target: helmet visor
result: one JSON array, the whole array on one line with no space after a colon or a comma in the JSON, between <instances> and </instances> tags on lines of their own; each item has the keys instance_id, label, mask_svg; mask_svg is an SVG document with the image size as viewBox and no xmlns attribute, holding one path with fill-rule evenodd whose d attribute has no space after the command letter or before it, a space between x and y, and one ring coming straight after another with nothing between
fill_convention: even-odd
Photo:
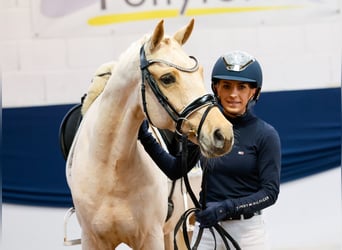
<instances>
[{"instance_id":1,"label":"helmet visor","mask_svg":"<svg viewBox=\"0 0 342 250\"><path fill-rule=\"evenodd\" d=\"M255 61L255 58L248 54L242 51L234 51L234 52L226 54L223 58L224 63L225 62L227 70L236 71L238 72L243 70L249 66L249 65Z\"/></svg>"}]
</instances>

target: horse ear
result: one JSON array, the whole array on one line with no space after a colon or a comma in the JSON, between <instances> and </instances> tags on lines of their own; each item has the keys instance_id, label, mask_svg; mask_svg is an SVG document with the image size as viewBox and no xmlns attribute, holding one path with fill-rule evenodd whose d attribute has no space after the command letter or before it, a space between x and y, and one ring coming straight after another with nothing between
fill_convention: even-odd
<instances>
[{"instance_id":1,"label":"horse ear","mask_svg":"<svg viewBox=\"0 0 342 250\"><path fill-rule=\"evenodd\" d=\"M159 43L160 43L164 36L164 20L161 20L157 25L154 30L150 40L150 45L149 47L151 52Z\"/></svg>"},{"instance_id":2,"label":"horse ear","mask_svg":"<svg viewBox=\"0 0 342 250\"><path fill-rule=\"evenodd\" d=\"M177 31L173 36L174 39L181 45L182 45L187 41L191 34L194 26L194 18L192 18L188 25Z\"/></svg>"}]
</instances>

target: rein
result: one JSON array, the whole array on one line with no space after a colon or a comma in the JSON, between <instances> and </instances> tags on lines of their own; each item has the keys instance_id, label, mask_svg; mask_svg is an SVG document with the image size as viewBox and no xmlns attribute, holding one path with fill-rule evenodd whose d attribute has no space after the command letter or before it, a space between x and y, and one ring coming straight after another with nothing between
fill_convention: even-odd
<instances>
[{"instance_id":1,"label":"rein","mask_svg":"<svg viewBox=\"0 0 342 250\"><path fill-rule=\"evenodd\" d=\"M214 95L207 94L203 96L196 99L185 107L183 111L180 113L171 105L167 98L162 92L158 86L156 81L151 74L148 69L149 66L155 63L162 63L181 71L190 73L194 72L198 70L198 62L196 58L190 56L195 62L194 66L190 68L187 68L179 66L161 59L157 59L147 60L144 48L144 44L140 50L140 67L142 74L142 83L141 88L143 105L144 111L146 115L149 122L153 125L148 113L146 105L145 82L148 83L155 96L159 102L176 124L176 132L180 135L182 134L181 130L183 122L193 113L199 109L207 106L207 110L202 117L200 124L204 124L203 123L208 113L211 108L217 105ZM200 133L201 125L199 127L195 137L199 137Z\"/></svg>"},{"instance_id":2,"label":"rein","mask_svg":"<svg viewBox=\"0 0 342 250\"><path fill-rule=\"evenodd\" d=\"M205 229L200 227L196 241L191 249L189 238L187 234L186 222L189 216L190 217L192 213L196 213L196 211L202 210L206 208L206 203L205 199L206 195L206 177L207 169L204 165L201 187L203 195L202 205L200 204L192 190L188 177L187 172L188 167L187 162L188 155L187 140L188 140L186 135L182 135L180 145L181 145L180 149L182 153L182 173L184 180L185 185L188 192L196 208L191 208L185 211L177 223L175 227L174 234L174 250L178 250L176 239L176 235L182 225L183 232L183 236L186 246L188 250L197 250L204 230ZM227 250L231 250L228 241L229 240L235 248L237 250L242 250L238 244L235 240L221 225L217 223L213 227L209 229L214 239L215 244L214 249L216 250L216 239L213 228L214 228L222 239Z\"/></svg>"}]
</instances>

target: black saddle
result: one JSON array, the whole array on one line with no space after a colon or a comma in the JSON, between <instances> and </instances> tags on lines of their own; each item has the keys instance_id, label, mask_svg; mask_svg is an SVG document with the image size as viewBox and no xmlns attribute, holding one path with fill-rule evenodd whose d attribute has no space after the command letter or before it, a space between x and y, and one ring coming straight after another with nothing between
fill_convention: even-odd
<instances>
[{"instance_id":1,"label":"black saddle","mask_svg":"<svg viewBox=\"0 0 342 250\"><path fill-rule=\"evenodd\" d=\"M70 109L64 117L61 123L59 131L59 138L60 146L64 159L66 160L68 156L72 143L79 126L82 119L81 111L82 105L83 104L77 104Z\"/></svg>"}]
</instances>

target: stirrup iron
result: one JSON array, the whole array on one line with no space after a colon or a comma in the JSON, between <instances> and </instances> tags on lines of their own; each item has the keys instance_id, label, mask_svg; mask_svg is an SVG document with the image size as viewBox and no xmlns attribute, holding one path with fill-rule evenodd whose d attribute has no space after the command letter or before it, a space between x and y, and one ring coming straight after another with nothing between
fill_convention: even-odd
<instances>
[{"instance_id":1,"label":"stirrup iron","mask_svg":"<svg viewBox=\"0 0 342 250\"><path fill-rule=\"evenodd\" d=\"M69 240L67 237L67 224L70 218L75 212L75 208L73 207L71 207L66 213L64 217L64 246L71 246L81 244L81 239L75 239Z\"/></svg>"}]
</instances>

